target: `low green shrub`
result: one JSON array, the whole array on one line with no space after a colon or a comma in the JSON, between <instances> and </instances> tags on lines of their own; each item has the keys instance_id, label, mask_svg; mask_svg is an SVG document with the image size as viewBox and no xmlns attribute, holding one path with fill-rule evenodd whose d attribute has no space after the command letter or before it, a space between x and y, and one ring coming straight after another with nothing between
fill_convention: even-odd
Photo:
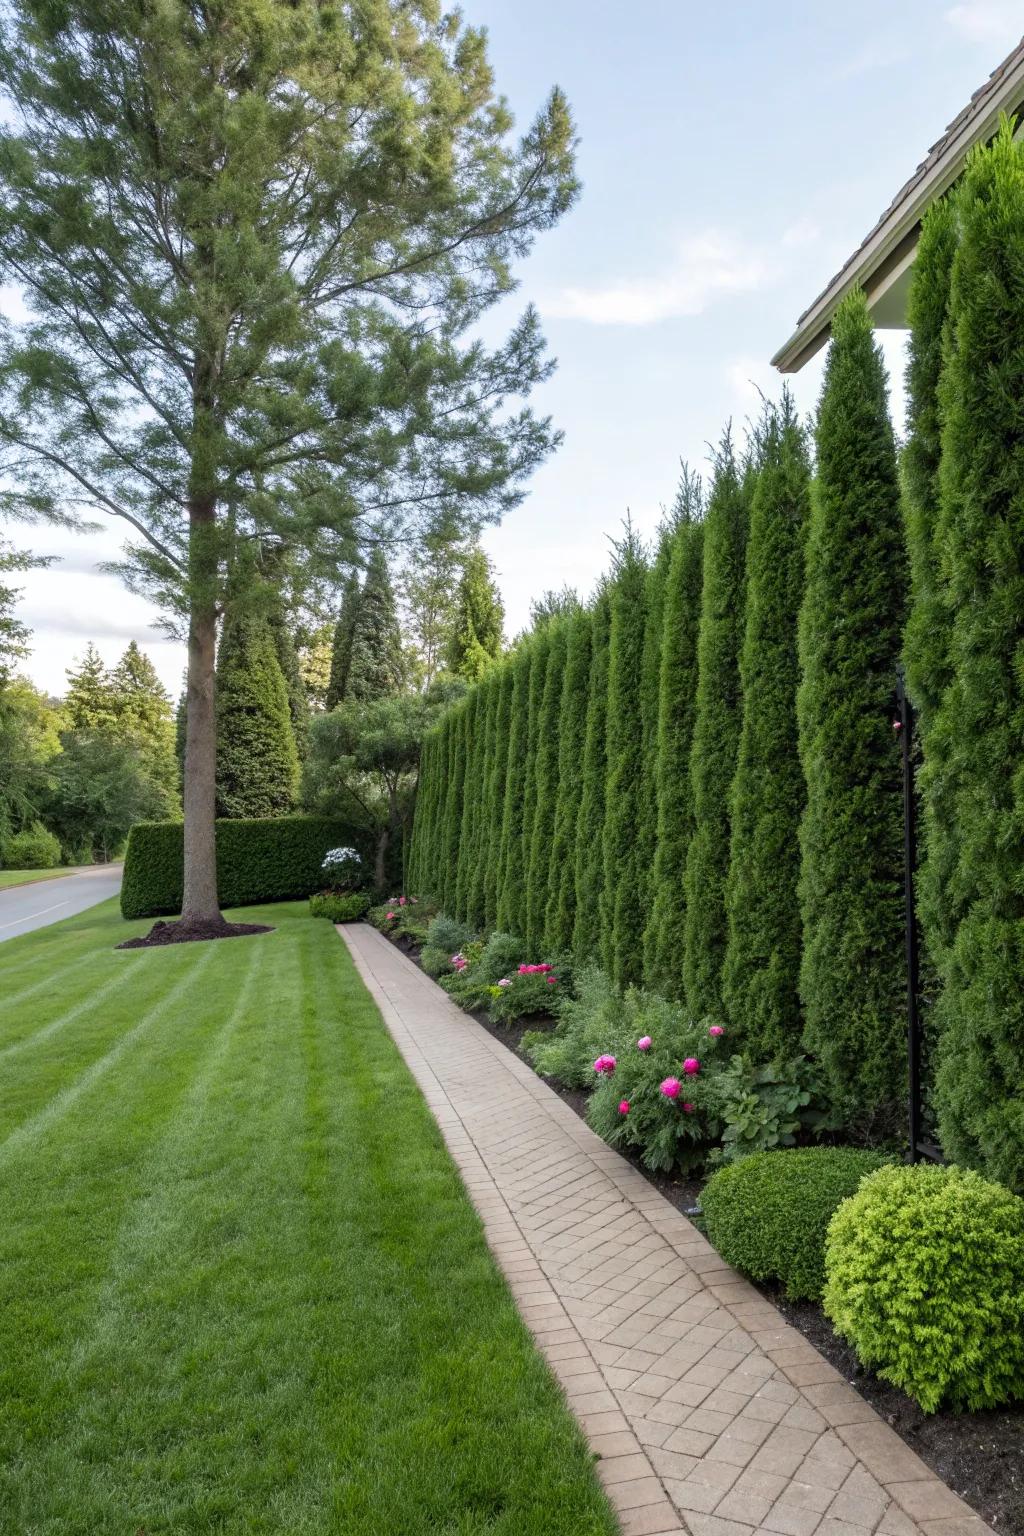
<instances>
[{"instance_id":1,"label":"low green shrub","mask_svg":"<svg viewBox=\"0 0 1024 1536\"><path fill-rule=\"evenodd\" d=\"M524 1038L522 1043L533 1066L538 1073L570 1088L591 1088L594 1083L593 1060L604 1050L614 1050L623 1036L623 998L605 971L595 965L586 965L577 972L574 979L574 996L562 996L558 1002L558 1026L551 1034Z\"/></svg>"},{"instance_id":2,"label":"low green shrub","mask_svg":"<svg viewBox=\"0 0 1024 1536\"><path fill-rule=\"evenodd\" d=\"M508 974L501 977L487 988L489 1012L492 1022L506 1026L522 1018L540 1015L550 1015L558 1009L562 997L570 994L572 983L571 967L568 959L556 958L553 962L522 963Z\"/></svg>"},{"instance_id":3,"label":"low green shrub","mask_svg":"<svg viewBox=\"0 0 1024 1536\"><path fill-rule=\"evenodd\" d=\"M371 907L366 916L368 922L382 932L392 936L406 937L415 944L422 945L425 941L428 926L436 911L436 907L427 900L412 896L398 896Z\"/></svg>"},{"instance_id":4,"label":"low green shrub","mask_svg":"<svg viewBox=\"0 0 1024 1536\"><path fill-rule=\"evenodd\" d=\"M61 865L61 846L58 839L38 821L24 830L6 837L0 849L0 867L17 870L51 869Z\"/></svg>"},{"instance_id":5,"label":"low green shrub","mask_svg":"<svg viewBox=\"0 0 1024 1536\"><path fill-rule=\"evenodd\" d=\"M359 921L364 917L370 906L371 898L364 893L352 892L346 893L329 891L318 893L310 897L310 912L313 917L325 918L334 923L342 923Z\"/></svg>"},{"instance_id":6,"label":"low green shrub","mask_svg":"<svg viewBox=\"0 0 1024 1536\"><path fill-rule=\"evenodd\" d=\"M826 1079L817 1065L802 1055L786 1060L781 1058L767 1064L756 1064L746 1055L735 1055L715 1077L717 1116L722 1125L721 1145L712 1156L713 1162L730 1163L757 1152L792 1146L839 1127L828 1102Z\"/></svg>"},{"instance_id":7,"label":"low green shrub","mask_svg":"<svg viewBox=\"0 0 1024 1536\"><path fill-rule=\"evenodd\" d=\"M304 900L324 884L321 864L327 851L339 845L352 845L366 849L366 834L346 820L323 817L292 816L254 820L218 819L216 830L218 892L222 907L232 907L287 900ZM175 914L180 912L183 886L183 831L181 822L137 823L129 833L121 892L121 912L126 919Z\"/></svg>"},{"instance_id":8,"label":"low green shrub","mask_svg":"<svg viewBox=\"0 0 1024 1536\"><path fill-rule=\"evenodd\" d=\"M845 1147L818 1147L756 1152L713 1174L701 1194L701 1206L709 1239L728 1262L756 1280L780 1279L790 1299L819 1299L825 1284L824 1256L827 1227L840 1203L856 1191L862 1178L887 1162L882 1154Z\"/></svg>"},{"instance_id":9,"label":"low green shrub","mask_svg":"<svg viewBox=\"0 0 1024 1536\"><path fill-rule=\"evenodd\" d=\"M421 965L426 974L437 980L445 974L451 972L451 958L448 952L426 943L419 955Z\"/></svg>"},{"instance_id":10,"label":"low green shrub","mask_svg":"<svg viewBox=\"0 0 1024 1536\"><path fill-rule=\"evenodd\" d=\"M826 1238L824 1308L839 1333L851 1342L862 1362L913 1397L927 1413L945 1402L955 1408L979 1410L1024 1397L1024 1199L960 1167L914 1166L885 1167L869 1176L835 1213Z\"/></svg>"},{"instance_id":11,"label":"low green shrub","mask_svg":"<svg viewBox=\"0 0 1024 1536\"><path fill-rule=\"evenodd\" d=\"M433 918L427 930L426 943L433 949L445 951L449 957L462 951L463 947L471 942L474 937L473 930L465 923L445 913L437 913Z\"/></svg>"}]
</instances>

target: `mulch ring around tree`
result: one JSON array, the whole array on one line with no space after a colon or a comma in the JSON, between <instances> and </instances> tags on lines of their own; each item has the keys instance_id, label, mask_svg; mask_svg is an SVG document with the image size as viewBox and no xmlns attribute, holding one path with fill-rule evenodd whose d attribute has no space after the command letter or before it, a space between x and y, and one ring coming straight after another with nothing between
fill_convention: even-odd
<instances>
[{"instance_id":1,"label":"mulch ring around tree","mask_svg":"<svg viewBox=\"0 0 1024 1536\"><path fill-rule=\"evenodd\" d=\"M126 940L115 947L119 949L136 949L166 946L176 944L235 938L251 935L273 932L273 927L268 925L244 923L229 923L222 919L184 921L157 921L146 935Z\"/></svg>"}]
</instances>

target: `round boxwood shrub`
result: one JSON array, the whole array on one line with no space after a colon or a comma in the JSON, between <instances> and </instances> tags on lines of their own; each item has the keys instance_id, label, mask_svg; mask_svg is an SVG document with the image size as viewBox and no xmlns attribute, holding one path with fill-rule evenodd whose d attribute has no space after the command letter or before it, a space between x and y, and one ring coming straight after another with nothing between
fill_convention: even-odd
<instances>
[{"instance_id":1,"label":"round boxwood shrub","mask_svg":"<svg viewBox=\"0 0 1024 1536\"><path fill-rule=\"evenodd\" d=\"M756 1280L779 1279L791 1300L820 1298L825 1283L824 1260L826 1233L838 1206L856 1191L863 1177L880 1169L886 1160L882 1154L845 1147L815 1147L766 1151L751 1155L714 1173L701 1194L701 1206L710 1240L727 1261Z\"/></svg>"},{"instance_id":2,"label":"round boxwood shrub","mask_svg":"<svg viewBox=\"0 0 1024 1536\"><path fill-rule=\"evenodd\" d=\"M861 1361L914 1398L927 1413L944 1403L976 1411L1024 1396L1024 1202L1004 1188L960 1167L886 1167L871 1175L837 1211L827 1233L824 1308L838 1331L853 1344Z\"/></svg>"},{"instance_id":3,"label":"round boxwood shrub","mask_svg":"<svg viewBox=\"0 0 1024 1536\"><path fill-rule=\"evenodd\" d=\"M351 892L347 893L333 892L322 892L310 896L310 911L312 916L327 919L333 923L342 923L359 921L364 917L371 904L371 897L365 893Z\"/></svg>"}]
</instances>

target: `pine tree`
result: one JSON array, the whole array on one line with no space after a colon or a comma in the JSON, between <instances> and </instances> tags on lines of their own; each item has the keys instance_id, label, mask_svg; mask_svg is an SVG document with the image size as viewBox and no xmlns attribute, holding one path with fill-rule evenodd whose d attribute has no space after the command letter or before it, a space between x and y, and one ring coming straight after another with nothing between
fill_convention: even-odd
<instances>
[{"instance_id":1,"label":"pine tree","mask_svg":"<svg viewBox=\"0 0 1024 1536\"><path fill-rule=\"evenodd\" d=\"M506 783L509 770L510 737L514 686L514 659L508 658L500 666L493 747L488 786L488 857L485 873L485 928L492 932L498 925L504 881L504 871L508 848L504 836Z\"/></svg>"},{"instance_id":2,"label":"pine tree","mask_svg":"<svg viewBox=\"0 0 1024 1536\"><path fill-rule=\"evenodd\" d=\"M475 546L465 558L457 594L447 661L450 670L470 682L478 681L501 653L504 625L504 609L494 580L491 562L481 548Z\"/></svg>"},{"instance_id":3,"label":"pine tree","mask_svg":"<svg viewBox=\"0 0 1024 1536\"><path fill-rule=\"evenodd\" d=\"M596 595L593 607L593 625L581 791L575 853L575 918L573 938L574 953L579 961L599 960L601 949L601 903L604 886L604 836L607 746L609 656L612 592L610 583L604 582Z\"/></svg>"},{"instance_id":4,"label":"pine tree","mask_svg":"<svg viewBox=\"0 0 1024 1536\"><path fill-rule=\"evenodd\" d=\"M715 460L715 473L705 520L702 600L698 642L698 673L690 767L695 825L687 853L684 976L686 1000L696 1018L722 1012L721 983L727 932L725 895L730 839L729 799L737 760L741 714L739 655L744 628L745 562L749 509L745 485L737 466L730 432L727 428Z\"/></svg>"},{"instance_id":5,"label":"pine tree","mask_svg":"<svg viewBox=\"0 0 1024 1536\"><path fill-rule=\"evenodd\" d=\"M557 798L547 877L548 897L545 911L544 941L549 953L565 952L572 946L576 911L575 890L576 838L583 783L582 766L584 762L593 619L592 609L581 609L568 620L566 657L559 710L560 727L559 738Z\"/></svg>"},{"instance_id":6,"label":"pine tree","mask_svg":"<svg viewBox=\"0 0 1024 1536\"><path fill-rule=\"evenodd\" d=\"M531 640L531 664L528 703L526 754L524 773L522 847L522 885L520 922L517 930L528 943L532 941L529 930L531 921L530 902L530 878L533 835L537 813L539 786L538 761L542 754L541 715L551 645L552 623L544 623L534 633Z\"/></svg>"},{"instance_id":7,"label":"pine tree","mask_svg":"<svg viewBox=\"0 0 1024 1536\"><path fill-rule=\"evenodd\" d=\"M685 937L685 876L687 852L693 829L693 795L690 768L697 681L697 649L703 579L703 492L701 480L684 465L674 511L675 526L664 598L663 634L660 655L658 727L655 766L657 830L650 915L645 940L645 973L648 985L672 999L682 996Z\"/></svg>"},{"instance_id":8,"label":"pine tree","mask_svg":"<svg viewBox=\"0 0 1024 1536\"><path fill-rule=\"evenodd\" d=\"M548 652L538 722L538 739L533 764L537 787L527 875L527 911L526 938L531 954L539 954L545 941L545 915L550 893L549 884L550 860L557 805L561 709L566 660L568 618L556 618L548 626Z\"/></svg>"},{"instance_id":9,"label":"pine tree","mask_svg":"<svg viewBox=\"0 0 1024 1536\"><path fill-rule=\"evenodd\" d=\"M403 682L403 658L395 595L384 554L378 545L372 552L354 616L350 656L343 697L362 702L399 693Z\"/></svg>"},{"instance_id":10,"label":"pine tree","mask_svg":"<svg viewBox=\"0 0 1024 1536\"><path fill-rule=\"evenodd\" d=\"M787 390L779 411L768 410L761 431L761 467L752 500L747 565L746 624L740 667L743 708L738 763L731 804L731 855L727 886L728 939L722 984L726 1015L747 1049L759 1060L799 1051L802 1025L798 993L801 937L799 895L799 832L806 792L798 747L796 704L799 683L798 616L803 594L805 537L809 515L810 470L805 438Z\"/></svg>"},{"instance_id":11,"label":"pine tree","mask_svg":"<svg viewBox=\"0 0 1024 1536\"><path fill-rule=\"evenodd\" d=\"M807 1047L820 1057L848 1126L895 1130L905 1117L902 835L899 754L891 726L896 672L905 610L907 575L893 436L888 416L885 371L862 293L848 295L836 312L817 423L817 477L807 546L805 596L800 619L801 686L798 697L800 745L808 796L801 832L801 902L804 940L801 981Z\"/></svg>"},{"instance_id":12,"label":"pine tree","mask_svg":"<svg viewBox=\"0 0 1024 1536\"><path fill-rule=\"evenodd\" d=\"M145 776L156 792L156 804L163 804L159 814L166 816L180 814L179 771L175 748L175 723L170 699L151 662L132 640L110 676L114 693L115 732L118 739L130 743L137 749Z\"/></svg>"},{"instance_id":13,"label":"pine tree","mask_svg":"<svg viewBox=\"0 0 1024 1536\"><path fill-rule=\"evenodd\" d=\"M1024 587L1021 558L1024 541L1024 431L1021 416L1023 282L1020 254L1024 240L1024 155L1005 120L991 148L972 152L956 202L960 237L952 268L946 350L940 385L941 457L938 544L950 615L946 655L950 678L931 719L925 750L941 772L952 857L942 851L948 879L944 895L955 925L949 944L943 932L939 952L945 985L937 1007L941 1030L937 1092L940 1132L944 1153L1024 1193L1024 1006L1020 982L1024 952L1024 815Z\"/></svg>"},{"instance_id":14,"label":"pine tree","mask_svg":"<svg viewBox=\"0 0 1024 1536\"><path fill-rule=\"evenodd\" d=\"M603 840L604 875L600 905L601 945L604 967L622 987L642 981L646 883L642 839L644 800L644 730L642 687L649 568L644 547L629 524L622 540L615 545L614 580L611 597L606 744L607 759Z\"/></svg>"},{"instance_id":15,"label":"pine tree","mask_svg":"<svg viewBox=\"0 0 1024 1536\"><path fill-rule=\"evenodd\" d=\"M229 608L218 649L217 670L217 810L220 817L259 818L282 815L294 807L298 786L299 766L288 703L287 690L266 616L242 603Z\"/></svg>"},{"instance_id":16,"label":"pine tree","mask_svg":"<svg viewBox=\"0 0 1024 1536\"><path fill-rule=\"evenodd\" d=\"M114 730L117 710L113 679L93 643L89 642L83 656L76 667L66 669L68 687L62 706L67 728L74 730Z\"/></svg>"},{"instance_id":17,"label":"pine tree","mask_svg":"<svg viewBox=\"0 0 1024 1536\"><path fill-rule=\"evenodd\" d=\"M521 641L515 653L512 668L512 689L510 701L509 738L502 817L501 850L502 863L498 901L498 928L523 935L525 918L525 901L523 855L524 800L525 795L531 665L536 637L528 637Z\"/></svg>"},{"instance_id":18,"label":"pine tree","mask_svg":"<svg viewBox=\"0 0 1024 1536\"><path fill-rule=\"evenodd\" d=\"M358 575L354 570L349 575L343 588L339 615L334 627L331 651L330 672L325 699L325 707L328 711L336 707L346 696L355 621L360 599L360 585Z\"/></svg>"}]
</instances>

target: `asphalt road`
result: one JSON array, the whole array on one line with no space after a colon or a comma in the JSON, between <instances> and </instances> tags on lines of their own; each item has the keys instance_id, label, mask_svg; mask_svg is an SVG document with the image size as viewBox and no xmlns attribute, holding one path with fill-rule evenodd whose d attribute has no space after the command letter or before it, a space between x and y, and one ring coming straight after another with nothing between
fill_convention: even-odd
<instances>
[{"instance_id":1,"label":"asphalt road","mask_svg":"<svg viewBox=\"0 0 1024 1536\"><path fill-rule=\"evenodd\" d=\"M62 877L0 890L0 942L74 915L118 893L120 889L122 872L120 864L82 869Z\"/></svg>"}]
</instances>

